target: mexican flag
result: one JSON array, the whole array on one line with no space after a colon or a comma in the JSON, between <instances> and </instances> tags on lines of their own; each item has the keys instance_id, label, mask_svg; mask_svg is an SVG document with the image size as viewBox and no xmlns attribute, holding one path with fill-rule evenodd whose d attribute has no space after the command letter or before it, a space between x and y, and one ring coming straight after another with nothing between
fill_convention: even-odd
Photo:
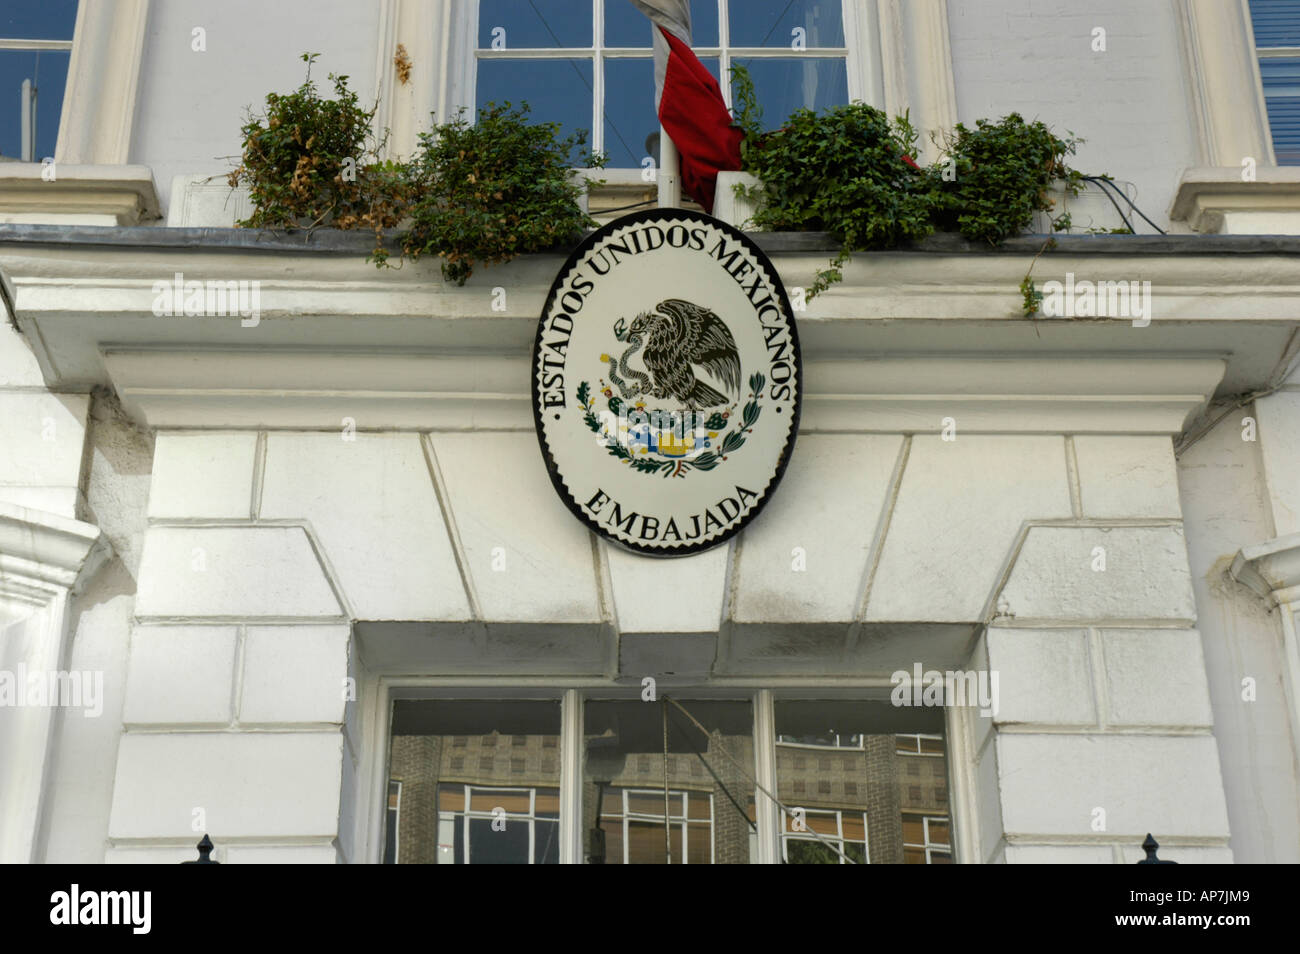
<instances>
[{"instance_id":1,"label":"mexican flag","mask_svg":"<svg viewBox=\"0 0 1300 954\"><path fill-rule=\"evenodd\" d=\"M718 84L691 49L691 25L689 0L631 0L632 4L649 17L655 28L654 40L657 114L664 129L680 153L682 187L685 191L711 213L713 209L717 172L725 170L739 170L741 165L740 145L742 132L733 125Z\"/></svg>"}]
</instances>

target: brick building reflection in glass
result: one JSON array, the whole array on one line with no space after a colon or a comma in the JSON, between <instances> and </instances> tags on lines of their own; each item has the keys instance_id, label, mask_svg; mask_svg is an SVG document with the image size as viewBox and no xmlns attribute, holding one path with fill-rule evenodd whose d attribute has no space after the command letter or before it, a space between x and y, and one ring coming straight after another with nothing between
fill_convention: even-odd
<instances>
[{"instance_id":1,"label":"brick building reflection in glass","mask_svg":"<svg viewBox=\"0 0 1300 954\"><path fill-rule=\"evenodd\" d=\"M558 701L397 701L394 710L385 861L407 863L554 863L558 861L560 708ZM752 708L750 701L681 700L703 730L670 706L666 756L662 703L589 701L584 705L583 792L583 855L589 863L664 863L670 850L672 863L749 863L757 859L755 797L766 798L755 789ZM777 794L786 807L801 811L782 816L781 858L788 863L951 863L952 856L941 710L899 710L879 702L776 701ZM665 766L667 774L669 832L665 846Z\"/></svg>"}]
</instances>

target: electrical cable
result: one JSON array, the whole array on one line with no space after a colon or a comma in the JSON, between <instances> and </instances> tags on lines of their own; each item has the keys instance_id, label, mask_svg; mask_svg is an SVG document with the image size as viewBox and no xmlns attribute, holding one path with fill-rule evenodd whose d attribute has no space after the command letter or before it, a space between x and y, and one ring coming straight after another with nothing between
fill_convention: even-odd
<instances>
[{"instance_id":1,"label":"electrical cable","mask_svg":"<svg viewBox=\"0 0 1300 954\"><path fill-rule=\"evenodd\" d=\"M1169 234L1161 228L1148 217L1113 181L1103 177L1091 176L1081 176L1086 181L1101 183L1104 192L1106 192L1105 185L1109 185L1130 207L1136 213L1160 234ZM1120 218L1124 218L1122 212Z\"/></svg>"},{"instance_id":2,"label":"electrical cable","mask_svg":"<svg viewBox=\"0 0 1300 954\"><path fill-rule=\"evenodd\" d=\"M735 764L746 778L753 783L756 789L765 795L787 815L793 815L792 810L765 788L743 764L740 760L731 755L724 746L720 746L719 751ZM807 832L840 857L845 863L854 864L859 863L851 858L841 849L814 829L808 827ZM707 737L711 734L681 704L665 695L662 698L665 704L670 702L676 707Z\"/></svg>"},{"instance_id":3,"label":"electrical cable","mask_svg":"<svg viewBox=\"0 0 1300 954\"><path fill-rule=\"evenodd\" d=\"M743 809L734 795L698 749L692 747L693 752L726 796L741 817L745 818L752 830L757 831L757 825L756 821L748 817L748 812ZM681 723L674 719L674 723L681 729Z\"/></svg>"},{"instance_id":4,"label":"electrical cable","mask_svg":"<svg viewBox=\"0 0 1300 954\"><path fill-rule=\"evenodd\" d=\"M1119 215L1129 233L1135 233L1132 224L1126 216L1121 208L1109 191L1104 186L1100 189L1108 199ZM1103 182L1105 181L1094 177L1084 177L1090 181Z\"/></svg>"}]
</instances>

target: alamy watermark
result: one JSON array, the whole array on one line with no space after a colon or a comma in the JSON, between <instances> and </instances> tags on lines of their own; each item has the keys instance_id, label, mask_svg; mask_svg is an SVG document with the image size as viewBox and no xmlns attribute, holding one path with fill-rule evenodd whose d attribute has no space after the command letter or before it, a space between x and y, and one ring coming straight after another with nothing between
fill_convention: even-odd
<instances>
[{"instance_id":1,"label":"alamy watermark","mask_svg":"<svg viewBox=\"0 0 1300 954\"><path fill-rule=\"evenodd\" d=\"M15 670L0 670L0 707L54 707L83 708L83 717L99 717L103 710L103 671L29 670L24 663L19 663Z\"/></svg>"},{"instance_id":2,"label":"alamy watermark","mask_svg":"<svg viewBox=\"0 0 1300 954\"><path fill-rule=\"evenodd\" d=\"M1147 327L1151 321L1151 282L1133 280L1105 281L1075 280L1074 272L1067 272L1065 283L1054 280L1044 282L1042 289L1041 311L1045 317L1086 317L1131 318L1133 327Z\"/></svg>"},{"instance_id":3,"label":"alamy watermark","mask_svg":"<svg viewBox=\"0 0 1300 954\"><path fill-rule=\"evenodd\" d=\"M260 323L260 282L227 280L186 281L182 272L176 272L171 282L161 280L154 282L152 290L154 297L152 312L157 317L185 316L189 317L228 316L240 316L242 327L254 327Z\"/></svg>"},{"instance_id":4,"label":"alamy watermark","mask_svg":"<svg viewBox=\"0 0 1300 954\"><path fill-rule=\"evenodd\" d=\"M891 702L895 707L913 706L920 707L978 707L982 716L996 716L999 705L999 674L993 670L950 671L924 670L920 662L914 664L912 672L897 670L891 676Z\"/></svg>"}]
</instances>

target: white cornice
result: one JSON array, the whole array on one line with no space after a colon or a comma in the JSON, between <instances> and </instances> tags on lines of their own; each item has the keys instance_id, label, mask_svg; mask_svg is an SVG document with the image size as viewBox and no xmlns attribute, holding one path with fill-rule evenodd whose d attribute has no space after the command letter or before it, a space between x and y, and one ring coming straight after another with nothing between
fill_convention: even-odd
<instances>
[{"instance_id":1,"label":"white cornice","mask_svg":"<svg viewBox=\"0 0 1300 954\"><path fill-rule=\"evenodd\" d=\"M34 229L30 244L0 243L0 277L49 386L62 391L112 385L139 418L159 427L336 427L345 415L362 427L531 427L524 368L546 295L563 255L532 255L479 272L462 288L442 281L435 261L379 270L338 235L309 237L223 230L165 229L91 230L65 235ZM929 432L959 409L964 431L1172 433L1215 391L1245 391L1267 378L1300 313L1295 250L1283 240L1183 237L1179 239L1069 240L1033 264L1040 284L1065 277L1151 281L1152 322L1139 328L1128 319L1024 319L1017 289L1034 253L1018 249L989 254L965 249L861 253L845 270L845 280L796 314L808 378L805 429ZM259 319L251 327L238 317L155 316L155 282L170 283L178 271L188 280L259 282ZM760 236L788 287L808 284L830 254L802 237Z\"/></svg>"},{"instance_id":2,"label":"white cornice","mask_svg":"<svg viewBox=\"0 0 1300 954\"><path fill-rule=\"evenodd\" d=\"M97 526L58 515L0 502L0 595L26 602L43 603L60 591L75 591L81 582L90 577L111 553L111 549Z\"/></svg>"},{"instance_id":3,"label":"white cornice","mask_svg":"<svg viewBox=\"0 0 1300 954\"><path fill-rule=\"evenodd\" d=\"M1230 569L1231 576L1264 598L1279 605L1292 602L1300 603L1300 532L1277 538L1258 545L1242 548L1235 557Z\"/></svg>"},{"instance_id":4,"label":"white cornice","mask_svg":"<svg viewBox=\"0 0 1300 954\"><path fill-rule=\"evenodd\" d=\"M1256 166L1249 179L1243 177L1243 166L1207 167L1188 169L1182 175L1169 212L1171 221L1185 221L1197 232L1233 232L1236 219L1251 222L1252 227L1241 231L1255 233L1263 231L1252 226L1256 221L1267 221L1272 234L1300 235L1300 167Z\"/></svg>"},{"instance_id":5,"label":"white cornice","mask_svg":"<svg viewBox=\"0 0 1300 954\"><path fill-rule=\"evenodd\" d=\"M532 431L526 355L296 352L208 350L110 351L104 357L112 383L130 414L156 428L234 427L335 429L348 417L361 429L504 429ZM1224 362L1217 358L1151 358L1096 355L1045 355L1019 358L954 354L864 358L849 361L816 357L805 361L806 390L801 429L805 432L830 431L936 433L948 416L958 420L962 433L1178 433L1188 416L1205 404L1222 374Z\"/></svg>"},{"instance_id":6,"label":"white cornice","mask_svg":"<svg viewBox=\"0 0 1300 954\"><path fill-rule=\"evenodd\" d=\"M12 222L133 226L161 217L150 167L138 165L81 165L69 163L55 163L48 167L39 163L0 163L0 220Z\"/></svg>"}]
</instances>

